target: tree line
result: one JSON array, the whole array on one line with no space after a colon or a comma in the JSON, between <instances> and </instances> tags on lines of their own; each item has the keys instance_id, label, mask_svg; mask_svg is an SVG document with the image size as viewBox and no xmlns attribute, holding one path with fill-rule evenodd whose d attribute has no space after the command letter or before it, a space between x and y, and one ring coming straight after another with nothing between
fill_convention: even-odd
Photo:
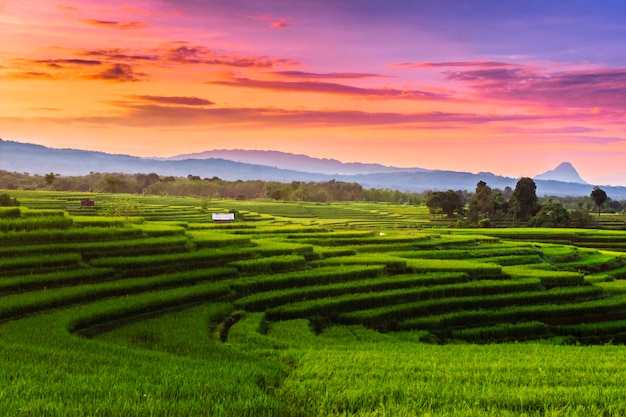
<instances>
[{"instance_id":1,"label":"tree line","mask_svg":"<svg viewBox=\"0 0 626 417\"><path fill-rule=\"evenodd\" d=\"M294 181L290 183L283 183L274 181L246 180L227 181L217 177L207 178L191 175L184 177L162 176L155 173L144 174L92 173L82 176L62 176L58 174L50 173L42 176L0 171L0 189L45 190L139 194L154 195L187 196L207 198L248 200L253 199L273 199L279 201L300 201L321 202L344 201L373 201L403 204L423 204L425 200L424 194L385 189L367 189L356 183L336 181L314 182Z\"/></svg>"},{"instance_id":2,"label":"tree line","mask_svg":"<svg viewBox=\"0 0 626 417\"><path fill-rule=\"evenodd\" d=\"M425 204L433 215L442 215L455 220L459 225L487 227L500 223L511 225L529 225L550 227L569 226L589 227L593 223L590 214L593 210L617 213L626 211L626 201L621 202L613 200L596 186L589 197L547 197L540 200L536 194L536 186L532 178L520 178L515 188L493 189L483 181L478 182L474 193L462 190L432 191L417 193L386 189L367 189L356 183L336 181L280 183L275 181L245 180L228 181L215 177L206 179L192 174L185 177L161 176L157 174L92 173L82 176L63 176L58 174L32 175L25 173L13 173L0 170L0 189L43 190L182 196L223 199L249 200L254 199L272 199L278 201L306 201L313 202L358 201L385 202L416 205Z\"/></svg>"},{"instance_id":3,"label":"tree line","mask_svg":"<svg viewBox=\"0 0 626 417\"><path fill-rule=\"evenodd\" d=\"M504 190L492 189L483 181L479 181L473 194L450 190L444 192L438 191L429 193L425 203L433 215L441 214L451 218L456 218L459 226L467 226L490 227L497 223L515 225L525 225L537 227L589 227L594 225L594 221L590 214L593 205L597 209L598 215L604 209L614 213L626 211L626 202L613 201L607 196L606 192L599 187L595 186L588 198L583 197L575 198L571 197L560 199L554 197L546 198L541 203L536 193L536 184L531 178L523 177L517 183L514 190L507 186ZM573 201L577 206L572 207Z\"/></svg>"}]
</instances>

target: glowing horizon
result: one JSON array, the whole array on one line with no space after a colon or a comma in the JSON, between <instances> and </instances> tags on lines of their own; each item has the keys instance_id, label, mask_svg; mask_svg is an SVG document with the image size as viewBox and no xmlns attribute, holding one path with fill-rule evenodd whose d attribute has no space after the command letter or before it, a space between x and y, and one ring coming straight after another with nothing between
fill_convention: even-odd
<instances>
[{"instance_id":1,"label":"glowing horizon","mask_svg":"<svg viewBox=\"0 0 626 417\"><path fill-rule=\"evenodd\" d=\"M428 2L322 0L316 3L283 0L235 1L113 0L103 5L92 0L49 2L38 0L5 0L0 6L0 33L5 41L0 44L0 138L60 148L71 148L144 156L164 157L217 149L273 150L353 162L474 172L487 171L511 177L535 176L565 161L572 163L586 181L602 185L626 185L626 53L622 45L626 32L626 5L568 1L511 3L492 0Z\"/></svg>"}]
</instances>

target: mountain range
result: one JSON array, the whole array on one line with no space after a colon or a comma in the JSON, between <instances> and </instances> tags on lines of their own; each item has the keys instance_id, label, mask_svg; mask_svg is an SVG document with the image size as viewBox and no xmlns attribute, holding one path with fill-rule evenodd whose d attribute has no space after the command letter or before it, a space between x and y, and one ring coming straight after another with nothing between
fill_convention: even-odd
<instances>
[{"instance_id":1,"label":"mountain range","mask_svg":"<svg viewBox=\"0 0 626 417\"><path fill-rule=\"evenodd\" d=\"M479 181L484 181L492 188L515 187L518 179L496 175L488 172L475 173L441 170L430 170L419 168L398 168L376 164L344 163L331 159L321 159L275 151L222 150L175 156L168 158L148 158L73 149L60 149L0 139L0 170L12 172L25 172L41 175L52 172L62 175L85 175L91 172L156 173L162 176L182 176L195 175L204 178L218 177L228 181L243 180L256 180L286 182L298 181L316 182L333 180L358 183L367 188L383 188L414 192L449 189L474 191ZM570 163L563 163L556 168L535 177L538 195L569 196L589 196L593 186L583 181ZM618 200L626 199L626 187L602 186L610 198Z\"/></svg>"},{"instance_id":2,"label":"mountain range","mask_svg":"<svg viewBox=\"0 0 626 417\"><path fill-rule=\"evenodd\" d=\"M239 149L229 150L223 149L221 150L214 150L197 153L179 155L168 158L170 160L201 159L211 159L215 158L250 164L260 165L289 170L335 175L369 174L380 173L411 172L426 172L426 169L418 168L401 168L386 166L379 164L351 163L344 163L334 159L316 158L305 155L266 150L243 150Z\"/></svg>"}]
</instances>

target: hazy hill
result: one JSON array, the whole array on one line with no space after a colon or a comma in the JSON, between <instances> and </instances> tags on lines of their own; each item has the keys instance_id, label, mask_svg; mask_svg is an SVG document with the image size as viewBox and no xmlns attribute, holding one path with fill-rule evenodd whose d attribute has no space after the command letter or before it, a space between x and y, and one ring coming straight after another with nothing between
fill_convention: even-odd
<instances>
[{"instance_id":1,"label":"hazy hill","mask_svg":"<svg viewBox=\"0 0 626 417\"><path fill-rule=\"evenodd\" d=\"M314 158L306 155L264 150L250 150L234 149L232 150L222 149L189 154L177 155L167 159L173 160L194 159L204 159L219 158L239 162L251 164L261 165L283 169L315 173L348 175L353 174L387 173L398 172L424 172L428 170L417 168L401 168L385 166L380 164L348 163L344 163L334 159L318 158Z\"/></svg>"},{"instance_id":2,"label":"hazy hill","mask_svg":"<svg viewBox=\"0 0 626 417\"><path fill-rule=\"evenodd\" d=\"M563 162L554 169L535 176L534 179L539 180L557 181L574 183L589 184L582 179L576 169L568 162Z\"/></svg>"},{"instance_id":3,"label":"hazy hill","mask_svg":"<svg viewBox=\"0 0 626 417\"><path fill-rule=\"evenodd\" d=\"M475 173L434 170L403 170L355 174L327 174L275 168L271 166L238 162L215 158L205 159L183 159L179 160L137 157L71 149L58 149L10 141L0 140L0 170L43 175L50 172L63 175L85 175L92 172L149 173L153 172L163 176L174 176L185 177L189 175L195 175L205 178L218 177L227 180L257 180L287 182L297 181L310 182L328 181L334 179L338 181L356 182L367 188L384 188L404 191L421 192L431 190L463 190L474 191L478 181L485 181L490 187L503 189L508 186L514 189L517 179L497 175L490 173ZM582 183L535 179L538 195L572 196L591 195L592 185ZM620 200L626 199L626 187L602 186L610 198Z\"/></svg>"},{"instance_id":4,"label":"hazy hill","mask_svg":"<svg viewBox=\"0 0 626 417\"><path fill-rule=\"evenodd\" d=\"M148 173L154 172L163 176L176 176L185 177L189 175L197 175L203 178L211 178L215 176L227 180L238 180L260 179L272 181L321 181L332 178L317 174L312 174L278 169L259 165L245 164L216 158L203 160L196 159L178 160L180 161L154 158L143 158L124 155L69 149L62 149L50 148L39 145L0 140L0 169L15 172L25 172L42 175L51 172L63 175L83 175L93 172Z\"/></svg>"}]
</instances>

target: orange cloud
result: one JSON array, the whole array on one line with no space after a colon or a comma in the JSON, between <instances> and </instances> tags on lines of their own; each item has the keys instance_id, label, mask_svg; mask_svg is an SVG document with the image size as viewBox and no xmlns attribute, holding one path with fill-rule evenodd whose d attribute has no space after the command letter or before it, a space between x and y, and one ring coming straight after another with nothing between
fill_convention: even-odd
<instances>
[{"instance_id":1,"label":"orange cloud","mask_svg":"<svg viewBox=\"0 0 626 417\"><path fill-rule=\"evenodd\" d=\"M396 126L400 127L419 126L423 128L455 130L472 125L483 125L495 122L539 121L545 116L509 115L486 115L467 113L428 112L416 113L375 112L340 110L297 110L272 107L205 107L210 101L193 97L131 96L131 99L146 102L141 104L134 101L119 101L109 103L123 110L119 115L86 117L67 119L68 122L77 122L82 123L140 127L212 126L210 127L227 126L231 129L245 129L253 127L280 127L296 130L300 127L325 127Z\"/></svg>"},{"instance_id":2,"label":"orange cloud","mask_svg":"<svg viewBox=\"0 0 626 417\"><path fill-rule=\"evenodd\" d=\"M98 60L72 59L52 59L36 60L18 59L13 61L14 66L9 74L11 78L24 79L52 79L56 80L73 79L101 80L122 82L135 81L140 81L146 77L145 73L136 71L133 66L121 63L114 63Z\"/></svg>"},{"instance_id":3,"label":"orange cloud","mask_svg":"<svg viewBox=\"0 0 626 417\"><path fill-rule=\"evenodd\" d=\"M215 104L215 103L205 99L194 97L186 97L164 96L140 95L130 96L132 98L138 100L147 102L151 102L170 105L193 106L204 106L211 105Z\"/></svg>"},{"instance_id":4,"label":"orange cloud","mask_svg":"<svg viewBox=\"0 0 626 417\"><path fill-rule=\"evenodd\" d=\"M52 74L44 72L38 71L20 71L18 72L9 72L7 75L8 78L17 79L32 79L51 80L56 79Z\"/></svg>"},{"instance_id":5,"label":"orange cloud","mask_svg":"<svg viewBox=\"0 0 626 417\"><path fill-rule=\"evenodd\" d=\"M281 28L285 28L290 26L290 24L285 21L275 21L277 22L272 22L270 25L271 28L276 29Z\"/></svg>"},{"instance_id":6,"label":"orange cloud","mask_svg":"<svg viewBox=\"0 0 626 417\"><path fill-rule=\"evenodd\" d=\"M137 21L123 21L123 22L103 20L90 19L86 19L81 21L93 27L120 30L143 29L149 26L146 23Z\"/></svg>"}]
</instances>

